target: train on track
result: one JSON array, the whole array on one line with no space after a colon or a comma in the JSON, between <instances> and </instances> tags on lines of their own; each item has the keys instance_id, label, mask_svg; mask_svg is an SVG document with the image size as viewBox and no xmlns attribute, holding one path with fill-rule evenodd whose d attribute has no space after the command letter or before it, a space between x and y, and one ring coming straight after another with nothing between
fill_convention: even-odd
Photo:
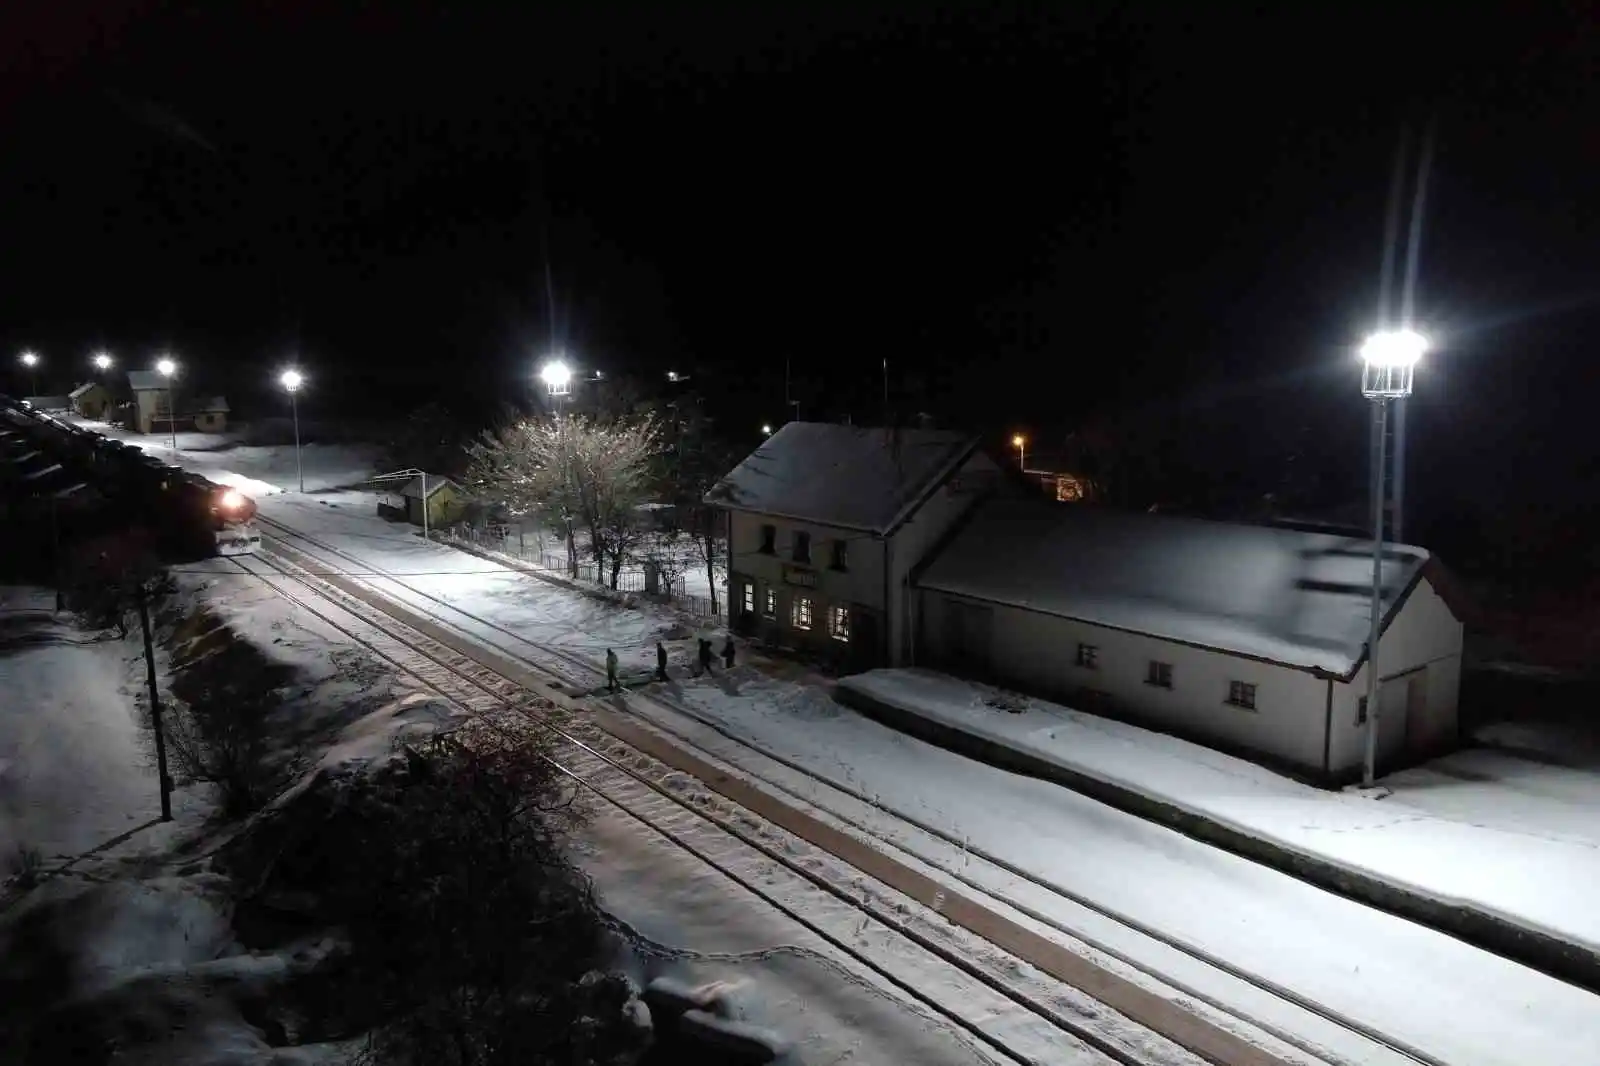
<instances>
[{"instance_id":1,"label":"train on track","mask_svg":"<svg viewBox=\"0 0 1600 1066\"><path fill-rule=\"evenodd\" d=\"M103 505L100 512L114 523L148 529L176 553L187 555L238 555L257 551L261 537L253 525L256 503L243 493L166 462L139 447L109 437L32 407L25 401L0 394L0 477L9 482L8 495L50 503L53 522L58 500L82 497L85 488Z\"/></svg>"}]
</instances>

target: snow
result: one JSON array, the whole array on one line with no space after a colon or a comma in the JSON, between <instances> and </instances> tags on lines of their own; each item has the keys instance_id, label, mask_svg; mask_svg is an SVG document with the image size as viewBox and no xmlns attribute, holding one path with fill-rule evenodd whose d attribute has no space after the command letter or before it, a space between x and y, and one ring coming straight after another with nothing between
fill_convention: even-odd
<instances>
[{"instance_id":1,"label":"snow","mask_svg":"<svg viewBox=\"0 0 1600 1066\"><path fill-rule=\"evenodd\" d=\"M1333 535L1016 499L995 499L979 504L971 521L932 559L917 586L1114 628L1348 676L1359 666L1370 631L1371 543ZM1390 543L1385 548L1382 585L1388 615L1430 558L1424 549Z\"/></svg>"},{"instance_id":2,"label":"snow","mask_svg":"<svg viewBox=\"0 0 1600 1066\"><path fill-rule=\"evenodd\" d=\"M258 500L263 497L296 491L299 484L294 446L240 444L232 434L177 433L178 453L173 454L170 434L157 433L148 435L74 417L71 421L106 436L136 446L158 458L200 474L217 483L232 487ZM308 443L300 448L300 458L307 493L356 485L372 475L376 449L365 445Z\"/></svg>"},{"instance_id":3,"label":"snow","mask_svg":"<svg viewBox=\"0 0 1600 1066\"><path fill-rule=\"evenodd\" d=\"M947 472L977 445L975 439L955 432L913 429L890 430L822 423L790 422L783 426L711 489L706 499L729 507L839 527L883 533L892 530L904 512L936 478Z\"/></svg>"},{"instance_id":4,"label":"snow","mask_svg":"<svg viewBox=\"0 0 1600 1066\"><path fill-rule=\"evenodd\" d=\"M1600 998L1442 934L1330 893L1045 782L997 770L898 733L837 704L818 686L770 679L748 665L710 681L674 683L671 690L678 700L732 732L869 800L885 815L871 824L937 864L959 863L965 874L1021 894L1033 909L1092 935L1161 972L1195 972L1217 997L1258 1017L1275 1009L1256 991L1236 986L1126 927L1009 875L906 827L901 815L930 824L1032 875L1290 989L1453 1063L1591 1062L1600 1040ZM1218 774L1209 781L1225 795L1252 796L1255 768L1242 763L1240 780ZM682 718L630 696L634 710L682 729ZM795 786L825 806L835 802L824 787L794 776ZM726 741L713 749L738 766L751 758ZM1370 817L1386 818L1390 800L1364 806ZM1194 758L1222 759L1203 749L1191 749ZM1317 813L1303 804L1296 814ZM1279 800L1257 796L1263 806Z\"/></svg>"}]
</instances>

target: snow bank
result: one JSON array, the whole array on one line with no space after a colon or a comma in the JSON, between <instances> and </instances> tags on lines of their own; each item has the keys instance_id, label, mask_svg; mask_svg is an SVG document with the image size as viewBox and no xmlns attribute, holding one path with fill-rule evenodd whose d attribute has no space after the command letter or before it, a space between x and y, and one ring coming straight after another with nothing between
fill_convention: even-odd
<instances>
[{"instance_id":1,"label":"snow bank","mask_svg":"<svg viewBox=\"0 0 1600 1066\"><path fill-rule=\"evenodd\" d=\"M1476 909L1517 927L1577 946L1592 956L1600 952L1600 912L1593 908L1591 887L1600 877L1600 821L1592 816L1600 797L1600 780L1499 755L1489 760L1469 754L1394 778L1395 796L1381 803L1310 787L1248 762L1172 737L926 671L879 670L841 680L840 692L886 705L1099 782L1107 783L1294 853L1456 908Z\"/></svg>"}]
</instances>

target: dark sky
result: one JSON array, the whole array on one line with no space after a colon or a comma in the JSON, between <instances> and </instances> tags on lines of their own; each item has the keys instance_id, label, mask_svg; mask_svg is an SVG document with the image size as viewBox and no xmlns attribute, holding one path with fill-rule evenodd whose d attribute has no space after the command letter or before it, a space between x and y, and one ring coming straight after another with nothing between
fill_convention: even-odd
<instances>
[{"instance_id":1,"label":"dark sky","mask_svg":"<svg viewBox=\"0 0 1600 1066\"><path fill-rule=\"evenodd\" d=\"M552 264L562 342L583 361L606 368L689 369L751 422L780 417L785 359L810 410L877 416L887 356L895 408L926 408L990 428L1025 424L1048 441L1096 412L1137 410L1159 420L1212 412L1205 433L1247 452L1254 433L1337 443L1359 476L1361 417L1350 351L1373 319L1388 174L1400 125L1437 118L1437 149L1419 298L1421 317L1441 344L1419 381L1417 462L1496 484L1593 466L1594 343L1600 339L1600 114L1590 6L1272 5L855 5L621 6L194 3L104 2L9 5L0 20L0 277L4 350L34 345L62 363L103 342L135 362L168 343L199 369L255 372L296 351L325 380L444 381L479 396L511 394L549 341L544 269Z\"/></svg>"}]
</instances>

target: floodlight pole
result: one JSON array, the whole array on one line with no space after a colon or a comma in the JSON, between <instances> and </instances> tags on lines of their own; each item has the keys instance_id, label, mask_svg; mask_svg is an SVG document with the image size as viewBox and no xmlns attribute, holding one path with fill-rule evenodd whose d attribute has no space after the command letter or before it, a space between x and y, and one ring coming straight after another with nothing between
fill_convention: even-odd
<instances>
[{"instance_id":1,"label":"floodlight pole","mask_svg":"<svg viewBox=\"0 0 1600 1066\"><path fill-rule=\"evenodd\" d=\"M137 608L140 618L147 671L147 681L159 781L161 820L167 822L172 821L171 800L172 781L168 773L165 740L161 716L161 707L145 586L142 578L136 588Z\"/></svg>"},{"instance_id":2,"label":"floodlight pole","mask_svg":"<svg viewBox=\"0 0 1600 1066\"><path fill-rule=\"evenodd\" d=\"M291 405L297 468L297 474L299 493L305 494L300 436L298 426L297 395L297 389L290 389Z\"/></svg>"},{"instance_id":3,"label":"floodlight pole","mask_svg":"<svg viewBox=\"0 0 1600 1066\"><path fill-rule=\"evenodd\" d=\"M1379 650L1382 604L1381 569L1383 536L1384 486L1387 409L1387 398L1375 396L1372 400L1372 509L1373 525L1372 578L1370 597L1370 621L1367 664L1366 727L1363 769L1363 785L1370 788L1374 785L1379 715Z\"/></svg>"}]
</instances>

